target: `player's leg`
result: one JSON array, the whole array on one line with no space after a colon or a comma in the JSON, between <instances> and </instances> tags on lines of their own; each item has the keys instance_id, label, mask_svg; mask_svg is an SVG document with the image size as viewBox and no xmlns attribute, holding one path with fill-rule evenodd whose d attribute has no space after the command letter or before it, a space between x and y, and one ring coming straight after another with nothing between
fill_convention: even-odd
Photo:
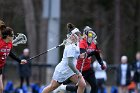
<instances>
[{"instance_id":1,"label":"player's leg","mask_svg":"<svg viewBox=\"0 0 140 93\"><path fill-rule=\"evenodd\" d=\"M26 77L26 83L29 88L30 84L29 77Z\"/></svg>"},{"instance_id":2,"label":"player's leg","mask_svg":"<svg viewBox=\"0 0 140 93\"><path fill-rule=\"evenodd\" d=\"M98 90L100 90L100 93L104 93L104 82L105 84L104 78L100 78L102 79L96 79L97 83Z\"/></svg>"},{"instance_id":3,"label":"player's leg","mask_svg":"<svg viewBox=\"0 0 140 93\"><path fill-rule=\"evenodd\" d=\"M66 91L75 92L77 91L78 86L74 85L76 84L72 84L71 85L72 81L68 79L69 80L64 81L62 85L61 84L61 88L65 89Z\"/></svg>"},{"instance_id":4,"label":"player's leg","mask_svg":"<svg viewBox=\"0 0 140 93\"><path fill-rule=\"evenodd\" d=\"M90 70L87 71L82 73L84 77L85 80L90 84L91 88L91 89L90 93L97 93L98 91L97 83L96 80L94 72L91 68Z\"/></svg>"},{"instance_id":5,"label":"player's leg","mask_svg":"<svg viewBox=\"0 0 140 93\"><path fill-rule=\"evenodd\" d=\"M81 77L79 82L78 85L77 93L84 93L85 87L86 87L86 83L83 77ZM78 79L78 75L74 75L69 79L76 84L77 84L79 77Z\"/></svg>"},{"instance_id":6,"label":"player's leg","mask_svg":"<svg viewBox=\"0 0 140 93\"><path fill-rule=\"evenodd\" d=\"M22 88L24 80L24 77L20 76L20 88Z\"/></svg>"},{"instance_id":7,"label":"player's leg","mask_svg":"<svg viewBox=\"0 0 140 93\"><path fill-rule=\"evenodd\" d=\"M52 80L50 84L51 85L49 85L43 89L42 93L49 93L54 90L61 85L57 82L58 81Z\"/></svg>"},{"instance_id":8,"label":"player's leg","mask_svg":"<svg viewBox=\"0 0 140 93\"><path fill-rule=\"evenodd\" d=\"M74 84L71 83L73 82L69 80L69 79L65 81L64 80L63 84L61 84L58 88L53 91L53 93L56 93L60 91L61 90L70 91L71 92L75 92L76 93L78 87Z\"/></svg>"},{"instance_id":9,"label":"player's leg","mask_svg":"<svg viewBox=\"0 0 140 93\"><path fill-rule=\"evenodd\" d=\"M2 70L0 70L0 93L3 93L4 88L3 87L2 76L3 78L2 74Z\"/></svg>"}]
</instances>

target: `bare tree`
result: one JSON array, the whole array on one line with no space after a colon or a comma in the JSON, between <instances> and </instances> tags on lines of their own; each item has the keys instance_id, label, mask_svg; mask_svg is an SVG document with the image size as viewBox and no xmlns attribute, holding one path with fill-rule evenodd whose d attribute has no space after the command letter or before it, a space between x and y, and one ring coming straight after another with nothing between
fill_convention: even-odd
<instances>
[{"instance_id":1,"label":"bare tree","mask_svg":"<svg viewBox=\"0 0 140 93\"><path fill-rule=\"evenodd\" d=\"M121 32L120 23L120 0L115 0L115 32L114 36L115 34L114 40L115 38L114 43L114 63L118 63L119 62L120 52L120 46L121 48L120 43L120 30Z\"/></svg>"},{"instance_id":2,"label":"bare tree","mask_svg":"<svg viewBox=\"0 0 140 93\"><path fill-rule=\"evenodd\" d=\"M30 56L33 56L37 54L37 45L38 47L37 43L38 45L37 40L38 37L37 36L36 25L35 16L33 4L32 0L22 0L23 4L24 11L25 17L25 23L26 29L28 40L28 46L30 50ZM34 71L32 72L33 78L33 80L37 81L40 80L36 77L40 74L36 71ZM37 59L36 59L32 61L37 61Z\"/></svg>"},{"instance_id":3,"label":"bare tree","mask_svg":"<svg viewBox=\"0 0 140 93\"><path fill-rule=\"evenodd\" d=\"M138 50L138 37L139 33L138 35L139 25L139 16L140 12L139 14L140 8L140 1L138 0L136 0L135 5L134 9L135 7L134 11L135 9L134 16L134 23L135 23L134 27L133 31L134 29L133 33L134 31L134 49L133 47L135 54Z\"/></svg>"},{"instance_id":4,"label":"bare tree","mask_svg":"<svg viewBox=\"0 0 140 93\"><path fill-rule=\"evenodd\" d=\"M25 23L28 39L28 45L31 52L31 56L36 55L37 49L37 41L36 28L35 17L33 4L32 0L22 0L23 2L24 11L25 17Z\"/></svg>"},{"instance_id":5,"label":"bare tree","mask_svg":"<svg viewBox=\"0 0 140 93\"><path fill-rule=\"evenodd\" d=\"M48 24L48 19L46 18L41 17L40 29L39 32L40 30L39 37L39 53L41 53L47 50L47 43L46 45L47 41L46 43L47 38L47 34ZM39 80L42 81L43 84L43 81L46 81L46 74L43 73L46 73L46 69L45 68L41 68L41 71ZM43 55L39 57L39 62L42 63L46 64L46 55ZM41 74L42 73L44 74Z\"/></svg>"}]
</instances>

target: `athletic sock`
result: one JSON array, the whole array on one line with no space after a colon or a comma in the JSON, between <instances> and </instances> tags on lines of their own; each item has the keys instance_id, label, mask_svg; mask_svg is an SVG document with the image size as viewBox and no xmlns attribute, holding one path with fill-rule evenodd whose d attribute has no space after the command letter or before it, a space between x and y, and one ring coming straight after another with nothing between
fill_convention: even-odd
<instances>
[{"instance_id":1,"label":"athletic sock","mask_svg":"<svg viewBox=\"0 0 140 93\"><path fill-rule=\"evenodd\" d=\"M67 91L76 92L78 87L73 85L67 85L66 88Z\"/></svg>"},{"instance_id":2,"label":"athletic sock","mask_svg":"<svg viewBox=\"0 0 140 93\"><path fill-rule=\"evenodd\" d=\"M68 85L63 85L63 84L59 86L61 88L59 89L66 90L66 86Z\"/></svg>"}]
</instances>

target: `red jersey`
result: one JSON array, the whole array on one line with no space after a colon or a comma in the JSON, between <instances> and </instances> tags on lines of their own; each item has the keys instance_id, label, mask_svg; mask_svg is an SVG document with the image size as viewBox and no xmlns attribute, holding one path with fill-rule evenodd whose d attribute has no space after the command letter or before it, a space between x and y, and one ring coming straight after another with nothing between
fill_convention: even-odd
<instances>
[{"instance_id":1,"label":"red jersey","mask_svg":"<svg viewBox=\"0 0 140 93\"><path fill-rule=\"evenodd\" d=\"M87 40L86 39L82 39L79 44L79 48L85 49L87 53L90 53L91 51L95 51L97 47L96 48L96 43L95 45L93 41L90 45L87 44ZM93 58L89 57L85 59L84 65L82 71L85 71L90 69L90 66L92 59ZM76 66L78 70L80 70L82 65L83 59L84 58L79 58L77 61L77 65Z\"/></svg>"},{"instance_id":2,"label":"red jersey","mask_svg":"<svg viewBox=\"0 0 140 93\"><path fill-rule=\"evenodd\" d=\"M12 42L10 42L6 43L0 36L0 69L4 67L6 60L6 59L9 54L12 47Z\"/></svg>"}]
</instances>

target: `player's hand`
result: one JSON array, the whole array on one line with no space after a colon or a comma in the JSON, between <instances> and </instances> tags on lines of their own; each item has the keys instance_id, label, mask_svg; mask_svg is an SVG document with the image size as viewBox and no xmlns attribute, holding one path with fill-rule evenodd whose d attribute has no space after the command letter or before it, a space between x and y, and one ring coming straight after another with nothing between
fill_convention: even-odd
<instances>
[{"instance_id":1,"label":"player's hand","mask_svg":"<svg viewBox=\"0 0 140 93\"><path fill-rule=\"evenodd\" d=\"M76 86L78 86L81 78L83 77L81 73L77 74L78 76L78 80Z\"/></svg>"},{"instance_id":2,"label":"player's hand","mask_svg":"<svg viewBox=\"0 0 140 93\"><path fill-rule=\"evenodd\" d=\"M20 63L21 64L26 64L27 62L27 60L23 59L22 59Z\"/></svg>"},{"instance_id":3,"label":"player's hand","mask_svg":"<svg viewBox=\"0 0 140 93\"><path fill-rule=\"evenodd\" d=\"M102 66L101 64L101 69L104 70L107 68L105 64L103 64Z\"/></svg>"},{"instance_id":4,"label":"player's hand","mask_svg":"<svg viewBox=\"0 0 140 93\"><path fill-rule=\"evenodd\" d=\"M78 75L78 78L82 78L82 74L80 72Z\"/></svg>"}]
</instances>

